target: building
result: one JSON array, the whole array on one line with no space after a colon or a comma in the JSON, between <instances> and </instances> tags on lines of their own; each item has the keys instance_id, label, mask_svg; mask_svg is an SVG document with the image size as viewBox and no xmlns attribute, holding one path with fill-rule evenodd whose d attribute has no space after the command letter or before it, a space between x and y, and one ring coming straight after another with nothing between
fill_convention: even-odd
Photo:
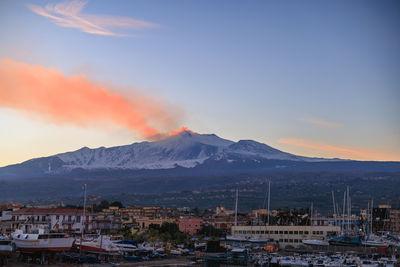
<instances>
[{"instance_id":1,"label":"building","mask_svg":"<svg viewBox=\"0 0 400 267\"><path fill-rule=\"evenodd\" d=\"M196 234L202 227L203 223L203 219L194 217L189 217L191 218L180 218L178 222L179 226L179 230L182 232L185 232L192 236Z\"/></svg>"},{"instance_id":2,"label":"building","mask_svg":"<svg viewBox=\"0 0 400 267\"><path fill-rule=\"evenodd\" d=\"M1 211L0 212L0 235L3 234L8 234L12 233L14 228L12 218L11 212L14 210L10 209L5 209Z\"/></svg>"},{"instance_id":3,"label":"building","mask_svg":"<svg viewBox=\"0 0 400 267\"><path fill-rule=\"evenodd\" d=\"M394 232L400 233L400 210L396 210L392 209L391 211L390 209L390 230Z\"/></svg>"},{"instance_id":4,"label":"building","mask_svg":"<svg viewBox=\"0 0 400 267\"><path fill-rule=\"evenodd\" d=\"M86 211L85 218L83 218L83 210L76 209L56 208L24 208L10 212L11 218L9 221L10 227L10 231L14 231L21 228L26 231L28 231L33 228L43 227L56 232L66 232L81 233L85 228L85 232L92 232L93 228L92 222L95 214L87 212Z\"/></svg>"},{"instance_id":5,"label":"building","mask_svg":"<svg viewBox=\"0 0 400 267\"><path fill-rule=\"evenodd\" d=\"M156 225L160 226L165 222L172 223L176 222L175 219L171 219L155 218L141 217L143 218L138 218L134 219L134 221L140 231L149 229L150 225Z\"/></svg>"},{"instance_id":6,"label":"building","mask_svg":"<svg viewBox=\"0 0 400 267\"><path fill-rule=\"evenodd\" d=\"M284 247L288 245L297 246L302 244L302 240L309 239L325 239L329 236L337 235L340 231L340 227L328 225L329 226L279 226L275 225L271 226L267 226L232 226L231 235L237 237L242 237L247 239L258 238L268 239L272 239L271 241L277 242L279 246Z\"/></svg>"},{"instance_id":7,"label":"building","mask_svg":"<svg viewBox=\"0 0 400 267\"><path fill-rule=\"evenodd\" d=\"M390 231L391 229L390 215L391 207L390 205L379 205L377 209L375 206L372 210L373 222L373 231Z\"/></svg>"},{"instance_id":8,"label":"building","mask_svg":"<svg viewBox=\"0 0 400 267\"><path fill-rule=\"evenodd\" d=\"M235 212L233 210L229 210L222 206L217 206L216 209L216 216L230 216L234 214Z\"/></svg>"}]
</instances>

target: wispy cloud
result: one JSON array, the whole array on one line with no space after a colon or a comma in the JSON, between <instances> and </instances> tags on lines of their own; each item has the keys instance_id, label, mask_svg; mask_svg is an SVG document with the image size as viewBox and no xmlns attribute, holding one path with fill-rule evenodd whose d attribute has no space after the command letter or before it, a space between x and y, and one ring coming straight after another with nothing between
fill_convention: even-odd
<instances>
[{"instance_id":1,"label":"wispy cloud","mask_svg":"<svg viewBox=\"0 0 400 267\"><path fill-rule=\"evenodd\" d=\"M313 156L330 157L343 158L348 159L367 160L390 161L400 161L400 155L395 155L388 153L380 151L365 149L361 149L349 147L342 146L309 140L293 138L289 138L287 139L279 139L278 143L289 145L301 148L303 148L303 152Z\"/></svg>"},{"instance_id":2,"label":"wispy cloud","mask_svg":"<svg viewBox=\"0 0 400 267\"><path fill-rule=\"evenodd\" d=\"M127 17L86 14L82 13L82 10L88 1L76 0L57 3L59 4L47 4L44 8L36 5L28 5L28 8L36 14L49 18L56 24L63 27L75 28L87 33L100 35L113 36L128 36L128 34L114 32L112 29L121 28L142 29L159 27L160 25L154 23Z\"/></svg>"},{"instance_id":3,"label":"wispy cloud","mask_svg":"<svg viewBox=\"0 0 400 267\"><path fill-rule=\"evenodd\" d=\"M327 121L323 119L314 117L303 117L296 120L302 121L315 125L323 127L334 128L338 128L343 126L342 124L334 122Z\"/></svg>"}]
</instances>

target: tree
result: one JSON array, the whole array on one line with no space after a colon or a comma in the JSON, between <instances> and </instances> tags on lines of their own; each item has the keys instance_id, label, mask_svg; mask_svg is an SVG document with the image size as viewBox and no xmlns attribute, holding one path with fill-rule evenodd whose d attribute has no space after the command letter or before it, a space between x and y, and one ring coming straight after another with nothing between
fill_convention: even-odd
<instances>
[{"instance_id":1,"label":"tree","mask_svg":"<svg viewBox=\"0 0 400 267\"><path fill-rule=\"evenodd\" d=\"M93 208L95 212L99 212L103 210L104 209L108 209L109 207L110 206L108 201L106 200L102 200L99 205L96 205L96 203L93 207Z\"/></svg>"},{"instance_id":2,"label":"tree","mask_svg":"<svg viewBox=\"0 0 400 267\"><path fill-rule=\"evenodd\" d=\"M211 225L205 225L199 230L198 234L210 237L225 237L225 235L224 231L215 228Z\"/></svg>"},{"instance_id":3,"label":"tree","mask_svg":"<svg viewBox=\"0 0 400 267\"><path fill-rule=\"evenodd\" d=\"M113 202L108 206L115 206L119 208L123 208L124 207L122 203L119 201L115 201Z\"/></svg>"}]
</instances>

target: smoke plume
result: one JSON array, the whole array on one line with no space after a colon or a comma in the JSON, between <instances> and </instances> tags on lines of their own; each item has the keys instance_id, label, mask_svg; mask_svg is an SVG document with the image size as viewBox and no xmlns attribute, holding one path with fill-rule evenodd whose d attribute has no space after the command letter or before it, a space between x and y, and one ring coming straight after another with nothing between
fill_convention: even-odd
<instances>
[{"instance_id":1,"label":"smoke plume","mask_svg":"<svg viewBox=\"0 0 400 267\"><path fill-rule=\"evenodd\" d=\"M75 75L68 77L64 76L61 72L53 68L48 69L37 65L31 65L7 59L0 61L0 107L18 110L30 116L34 114L54 123L77 125L81 127L92 126L107 127L110 123L118 125L149 139L155 139L165 136L173 129L177 128L176 117L178 112L161 101L143 94L131 88L129 97L116 93L114 88L107 86L107 88L100 84L88 80L85 75Z\"/></svg>"}]
</instances>

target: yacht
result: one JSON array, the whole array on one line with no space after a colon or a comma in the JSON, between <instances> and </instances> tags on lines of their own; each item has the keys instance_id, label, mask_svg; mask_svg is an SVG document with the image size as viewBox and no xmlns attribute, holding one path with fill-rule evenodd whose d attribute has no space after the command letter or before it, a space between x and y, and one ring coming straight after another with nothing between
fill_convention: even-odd
<instances>
[{"instance_id":1,"label":"yacht","mask_svg":"<svg viewBox=\"0 0 400 267\"><path fill-rule=\"evenodd\" d=\"M329 244L329 242L324 240L316 239L309 239L305 240L302 240L302 243L306 245L317 246L328 246Z\"/></svg>"},{"instance_id":2,"label":"yacht","mask_svg":"<svg viewBox=\"0 0 400 267\"><path fill-rule=\"evenodd\" d=\"M75 243L75 247L84 251L102 253L108 253L112 254L121 252L117 245L112 242L109 236L100 235L100 236L91 240L77 240Z\"/></svg>"},{"instance_id":3,"label":"yacht","mask_svg":"<svg viewBox=\"0 0 400 267\"><path fill-rule=\"evenodd\" d=\"M17 249L23 252L29 253L41 251L69 251L71 248L76 238L71 237L67 234L61 233L45 233L44 229L38 229L30 233L25 233L21 230L16 230L12 235L13 241Z\"/></svg>"}]
</instances>

